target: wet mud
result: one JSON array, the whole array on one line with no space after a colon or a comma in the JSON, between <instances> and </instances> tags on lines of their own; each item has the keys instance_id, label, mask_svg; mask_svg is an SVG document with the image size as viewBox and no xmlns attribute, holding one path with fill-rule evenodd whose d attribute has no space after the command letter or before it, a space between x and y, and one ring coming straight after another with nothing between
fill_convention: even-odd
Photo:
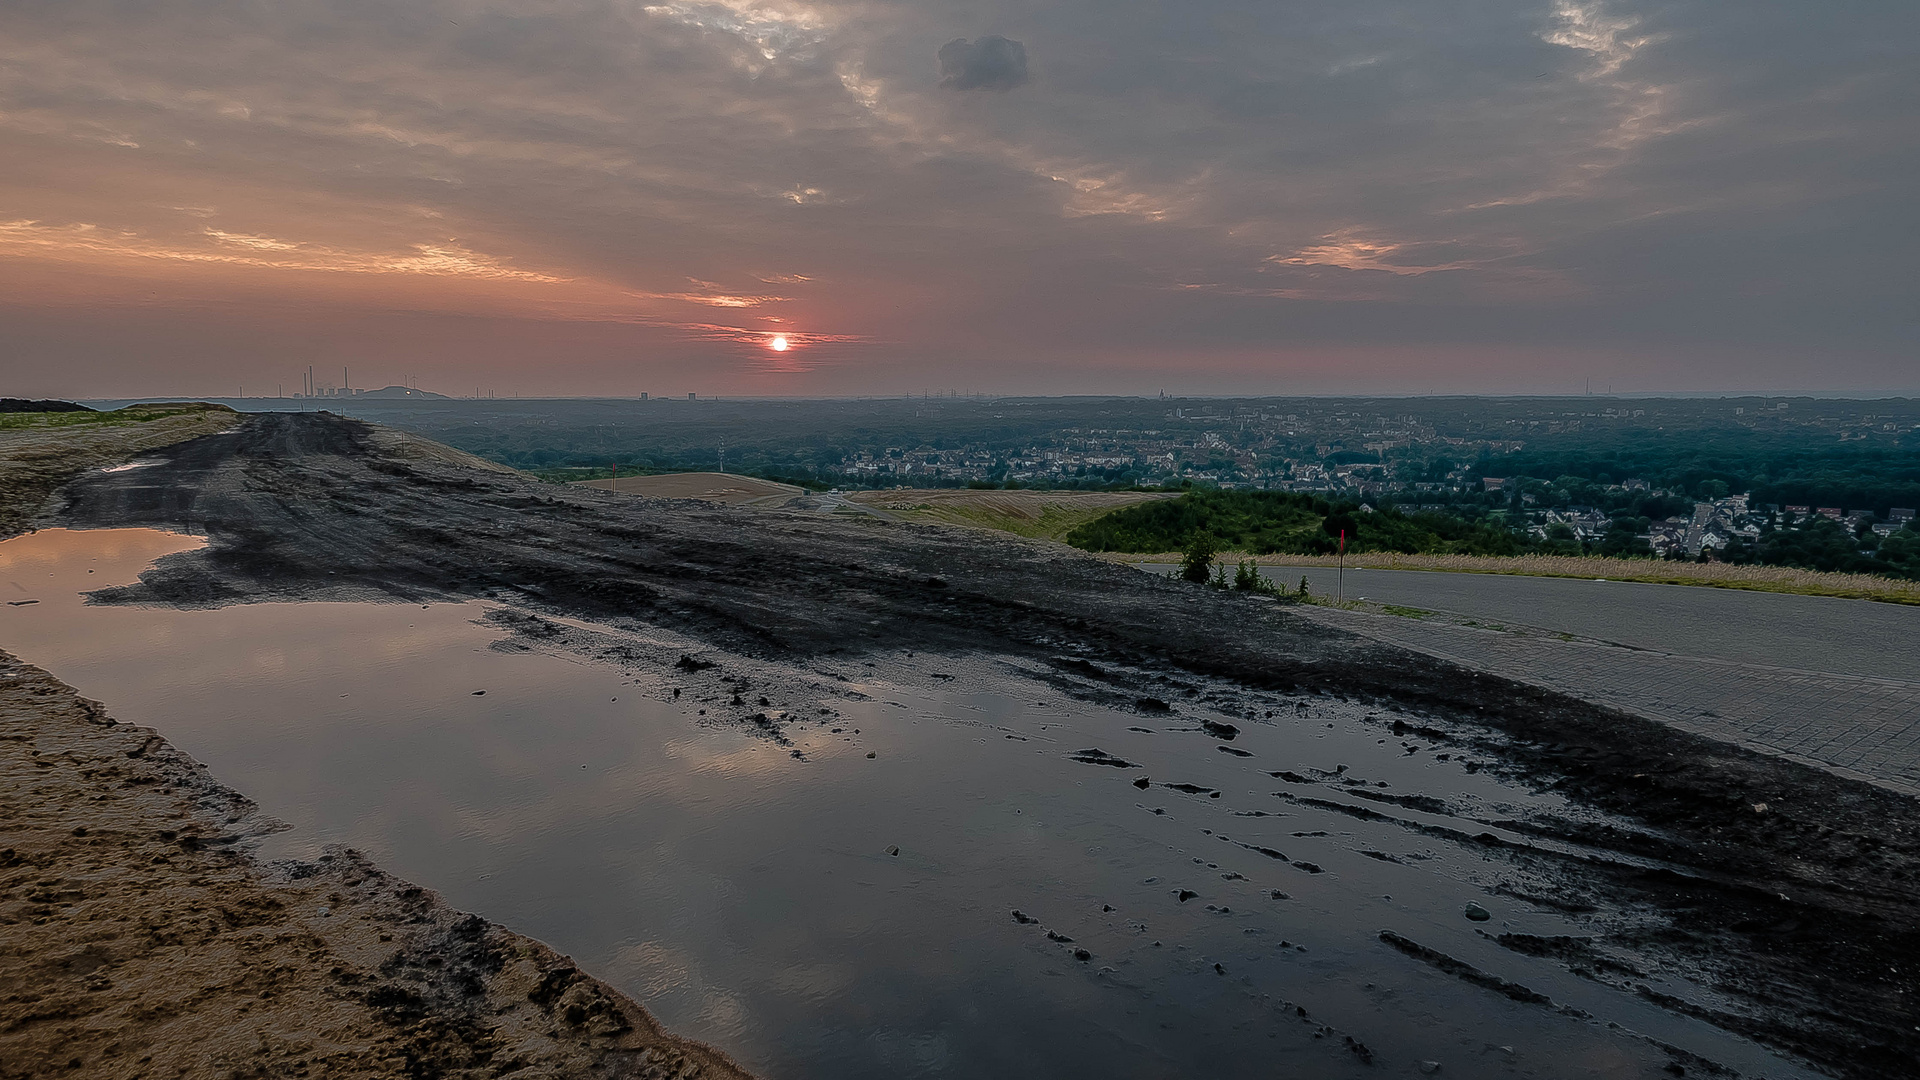
<instances>
[{"instance_id":1,"label":"wet mud","mask_svg":"<svg viewBox=\"0 0 1920 1080\"><path fill-rule=\"evenodd\" d=\"M1268 807L1229 807L1208 777L1162 776L1128 744L1080 742L1074 765L1155 798L1187 799L1254 816L1303 807L1496 859L1505 870L1491 890L1580 921L1580 935L1487 934L1490 944L1756 1041L1833 1076L1908 1077L1920 1055L1920 902L1920 804L1897 793L1314 625L1271 598L1198 590L1047 545L957 529L653 500L547 484L425 452L359 421L306 414L252 417L238 430L161 450L157 466L74 481L48 525L190 527L211 539L205 550L168 557L136 586L100 594L99 602L209 606L269 600L491 598L514 606L510 641L669 671L710 722L741 725L804 754L803 733L848 722L809 703L833 692L853 704L859 669L890 657L991 659L1074 699L1138 718L1137 738L1156 732L1213 740L1220 765L1259 770L1247 735L1303 716L1320 700L1363 707L1378 727L1378 746L1559 799L1506 816L1441 789L1404 792L1337 762L1266 769ZM1564 1005L1398 932L1382 944L1479 992L1550 1010ZM635 632L657 627L706 647L668 658L572 624L570 618ZM1263 836L1235 847L1250 858L1311 878L1322 865ZM1672 1068L1701 1074L1716 1067L1675 1051ZM1208 900L1198 888L1173 885L1183 902ZM1380 847L1367 855L1388 862L1413 855Z\"/></svg>"}]
</instances>

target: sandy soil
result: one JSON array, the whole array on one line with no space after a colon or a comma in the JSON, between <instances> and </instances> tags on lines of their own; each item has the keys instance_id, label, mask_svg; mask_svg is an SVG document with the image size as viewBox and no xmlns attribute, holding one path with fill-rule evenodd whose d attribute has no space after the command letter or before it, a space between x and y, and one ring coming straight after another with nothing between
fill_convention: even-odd
<instances>
[{"instance_id":1,"label":"sandy soil","mask_svg":"<svg viewBox=\"0 0 1920 1080\"><path fill-rule=\"evenodd\" d=\"M1507 776L1636 823L1632 830L1553 820L1499 823L1541 838L1551 848L1513 852L1556 883L1530 902L1631 916L1595 918L1591 938L1499 940L1506 948L1561 958L1573 972L1633 989L1645 971L1675 972L1713 990L1711 1001L1648 999L1768 1043L1840 1076L1908 1077L1920 1055L1920 933L1920 801L1320 626L1269 598L1192 588L1051 545L978 530L631 497L388 452L377 429L356 421L313 414L255 416L237 433L169 447L163 467L80 478L48 521L83 527L175 524L187 504L212 541L203 551L173 556L107 601L207 605L266 599L503 597L522 607L630 628L663 627L711 647L681 670L697 694L725 700L717 675L738 662L817 672L859 657L907 652L998 657L1044 673L1064 694L1155 715L1188 700L1259 723L1258 696L1278 689L1377 702L1407 731L1437 730L1496 759ZM716 715L779 739L781 722L744 704ZM1430 830L1388 801L1378 812L1416 832ZM1445 841L1504 850L1498 839L1461 834ZM551 624L526 632L564 639Z\"/></svg>"},{"instance_id":2,"label":"sandy soil","mask_svg":"<svg viewBox=\"0 0 1920 1080\"><path fill-rule=\"evenodd\" d=\"M582 481L576 482L578 486L658 498L691 499L730 505L780 503L805 493L803 489L793 485L731 474L708 472L693 472Z\"/></svg>"},{"instance_id":3,"label":"sandy soil","mask_svg":"<svg viewBox=\"0 0 1920 1080\"><path fill-rule=\"evenodd\" d=\"M435 895L385 874L351 851L336 848L313 862L263 865L250 854L252 841L276 825L149 729L124 725L43 672L0 652L0 1078L295 1077L733 1078L747 1075L717 1051L664 1034L644 1010L539 943L445 906Z\"/></svg>"}]
</instances>

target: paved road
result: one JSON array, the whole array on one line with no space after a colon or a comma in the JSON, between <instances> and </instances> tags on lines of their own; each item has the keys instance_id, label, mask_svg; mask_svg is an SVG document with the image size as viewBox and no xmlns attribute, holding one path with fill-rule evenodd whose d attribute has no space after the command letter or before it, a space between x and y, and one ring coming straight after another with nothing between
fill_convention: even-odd
<instances>
[{"instance_id":1,"label":"paved road","mask_svg":"<svg viewBox=\"0 0 1920 1080\"><path fill-rule=\"evenodd\" d=\"M1349 569L1346 574L1346 597L1448 612L1471 618L1555 630L1650 650L1758 664L1907 681L1920 679L1920 607L1852 600L1683 586L1498 575ZM1335 570L1271 567L1269 576L1292 587L1305 573L1316 595L1334 595Z\"/></svg>"},{"instance_id":2,"label":"paved road","mask_svg":"<svg viewBox=\"0 0 1920 1080\"><path fill-rule=\"evenodd\" d=\"M1498 576L1386 571L1347 572L1347 596L1435 611L1430 618L1317 608L1305 613L1328 624L1662 720L1694 732L1836 768L1909 793L1920 793L1920 609L1869 602L1683 587ZM1306 570L1315 592L1331 592L1331 574ZM1274 568L1274 577L1297 584L1299 568Z\"/></svg>"}]
</instances>

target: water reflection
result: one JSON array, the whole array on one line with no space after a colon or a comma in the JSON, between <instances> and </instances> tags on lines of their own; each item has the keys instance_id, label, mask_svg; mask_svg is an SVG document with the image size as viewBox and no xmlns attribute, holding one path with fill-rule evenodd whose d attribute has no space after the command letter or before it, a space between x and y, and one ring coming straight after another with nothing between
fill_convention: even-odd
<instances>
[{"instance_id":1,"label":"water reflection","mask_svg":"<svg viewBox=\"0 0 1920 1080\"><path fill-rule=\"evenodd\" d=\"M1321 769L1398 792L1435 790L1495 813L1551 801L1384 741L1361 707L1322 701L1243 731L1231 756L1179 717L1153 721L1074 704L990 661L941 662L954 681L915 680L907 663L872 668L871 701L834 703L842 719L789 730L805 757L671 703L669 669L628 673L545 654L498 650L480 605L263 604L200 612L85 605L82 590L130 580L149 559L199 542L159 533L43 533L0 544L0 582L24 582L42 604L0 610L0 643L108 704L119 719L152 725L295 828L274 841L286 853L342 841L471 909L549 942L646 1002L670 1028L721 1045L754 1068L779 1077L1360 1075L1436 1060L1460 1075L1641 1076L1666 1061L1635 1030L1766 1076L1802 1075L1754 1046L1495 946L1458 914L1467 899L1491 903L1501 928L1546 935L1578 931L1560 915L1490 898L1484 887L1507 870L1443 842L1277 797L1276 771ZM1585 1022L1469 987L1382 945L1386 927L1596 1014ZM1135 771L1072 761L1071 751L1094 747L1146 767ZM1132 786L1141 772L1198 792ZM1343 1041L1350 1035L1377 1059L1371 1068Z\"/></svg>"}]
</instances>

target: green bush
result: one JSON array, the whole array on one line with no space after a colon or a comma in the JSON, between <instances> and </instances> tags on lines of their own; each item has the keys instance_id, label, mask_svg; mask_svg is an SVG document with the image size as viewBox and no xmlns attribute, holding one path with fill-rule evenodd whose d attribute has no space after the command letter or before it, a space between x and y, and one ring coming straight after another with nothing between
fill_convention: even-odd
<instances>
[{"instance_id":1,"label":"green bush","mask_svg":"<svg viewBox=\"0 0 1920 1080\"><path fill-rule=\"evenodd\" d=\"M1388 506L1372 513L1359 512L1358 505L1306 494L1262 491L1192 490L1178 499L1149 502L1118 510L1087 523L1067 535L1067 542L1087 550L1147 553L1186 550L1203 531L1214 539L1215 553L1225 547L1260 554L1331 554L1339 548L1338 532L1346 529L1349 552L1392 551L1413 554L1510 555L1528 551L1527 541L1499 523L1469 520L1442 513L1403 514Z\"/></svg>"},{"instance_id":2,"label":"green bush","mask_svg":"<svg viewBox=\"0 0 1920 1080\"><path fill-rule=\"evenodd\" d=\"M1182 558L1181 571L1183 579L1197 583L1208 583L1214 558L1218 551L1218 543L1211 533L1203 530L1191 536Z\"/></svg>"}]
</instances>

